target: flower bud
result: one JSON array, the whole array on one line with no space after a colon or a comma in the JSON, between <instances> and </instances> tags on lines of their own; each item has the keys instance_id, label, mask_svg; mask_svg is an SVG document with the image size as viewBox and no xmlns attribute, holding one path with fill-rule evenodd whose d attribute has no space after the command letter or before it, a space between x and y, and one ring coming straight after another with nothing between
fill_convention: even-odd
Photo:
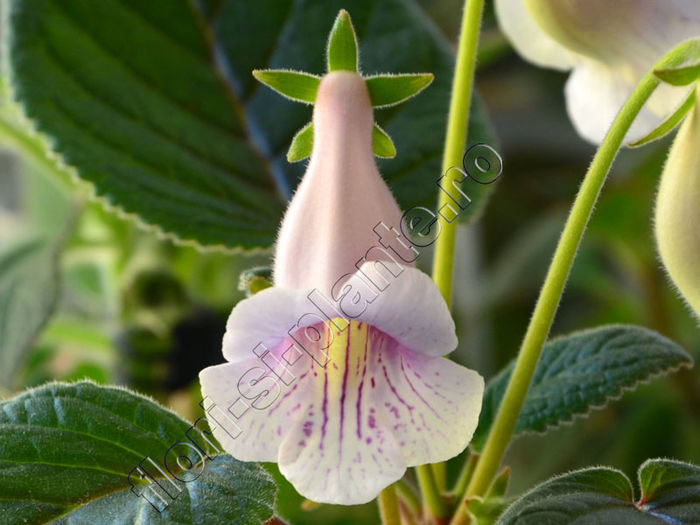
<instances>
[{"instance_id":1,"label":"flower bud","mask_svg":"<svg viewBox=\"0 0 700 525\"><path fill-rule=\"evenodd\" d=\"M398 230L401 213L397 203L377 169L372 148L373 113L365 81L358 73L337 70L324 76L319 87L314 108L314 144L308 168L285 214L277 241L273 276L275 286L286 288L318 288L325 293L330 293L333 284L342 277L357 271L356 265L377 242L377 236L373 230L380 221Z\"/></svg>"},{"instance_id":2,"label":"flower bud","mask_svg":"<svg viewBox=\"0 0 700 525\"><path fill-rule=\"evenodd\" d=\"M655 232L658 249L663 263L669 275L684 298L698 316L700 316L700 91L696 96L696 103L679 130L672 147L663 172L656 204L655 223Z\"/></svg>"}]
</instances>

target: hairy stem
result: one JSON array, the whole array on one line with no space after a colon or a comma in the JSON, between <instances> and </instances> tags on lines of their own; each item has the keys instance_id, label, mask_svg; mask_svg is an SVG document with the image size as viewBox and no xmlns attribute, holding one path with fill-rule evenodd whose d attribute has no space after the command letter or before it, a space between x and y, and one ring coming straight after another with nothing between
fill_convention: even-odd
<instances>
[{"instance_id":1,"label":"hairy stem","mask_svg":"<svg viewBox=\"0 0 700 525\"><path fill-rule=\"evenodd\" d=\"M484 4L484 0L465 0L448 117L446 136L441 172L445 175L451 166L460 166L466 141L473 86L478 41ZM456 231L456 220L451 223L443 221L441 225L442 231L436 242L433 263L433 278L447 304L451 306L452 292L452 284ZM432 465L435 484L439 492L446 491L446 470L444 462ZM440 191L438 209L451 202L450 197ZM421 466L417 470L429 467ZM449 170L452 174L457 170Z\"/></svg>"},{"instance_id":2,"label":"hairy stem","mask_svg":"<svg viewBox=\"0 0 700 525\"><path fill-rule=\"evenodd\" d=\"M509 443L533 376L544 343L547 337L582 237L610 168L627 132L643 106L660 82L653 74L653 69L671 67L682 62L692 43L686 42L676 47L657 63L652 70L643 77L621 109L598 150L579 190L562 233L521 346L515 367L487 440L461 504L450 525L461 525L468 521L467 513L461 511L468 498L485 494L495 477Z\"/></svg>"}]
</instances>

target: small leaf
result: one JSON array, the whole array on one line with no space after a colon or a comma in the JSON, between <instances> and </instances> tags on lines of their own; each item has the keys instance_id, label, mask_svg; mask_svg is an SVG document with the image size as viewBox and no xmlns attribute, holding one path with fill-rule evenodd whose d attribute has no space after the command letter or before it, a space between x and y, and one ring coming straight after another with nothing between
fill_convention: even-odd
<instances>
[{"instance_id":1,"label":"small leaf","mask_svg":"<svg viewBox=\"0 0 700 525\"><path fill-rule=\"evenodd\" d=\"M636 141L629 143L628 146L633 147L641 146L658 139L671 132L682 120L695 103L695 89L693 89L685 100L677 110L656 128L644 137Z\"/></svg>"},{"instance_id":2,"label":"small leaf","mask_svg":"<svg viewBox=\"0 0 700 525\"><path fill-rule=\"evenodd\" d=\"M392 140L389 136L379 125L375 123L373 128L372 137L372 147L375 155L381 158L392 158L396 156L396 150Z\"/></svg>"},{"instance_id":3,"label":"small leaf","mask_svg":"<svg viewBox=\"0 0 700 525\"><path fill-rule=\"evenodd\" d=\"M466 510L469 516L471 525L493 525L502 513L506 505L501 499L490 499L484 500L477 497L471 497L466 504Z\"/></svg>"},{"instance_id":4,"label":"small leaf","mask_svg":"<svg viewBox=\"0 0 700 525\"><path fill-rule=\"evenodd\" d=\"M251 296L262 290L273 286L272 281L272 268L267 266L260 266L256 267L250 268L240 273L238 290L245 292L247 296Z\"/></svg>"},{"instance_id":5,"label":"small leaf","mask_svg":"<svg viewBox=\"0 0 700 525\"><path fill-rule=\"evenodd\" d=\"M486 499L502 498L505 494L507 490L510 478L510 468L507 466L505 466L493 482L487 494Z\"/></svg>"},{"instance_id":6,"label":"small leaf","mask_svg":"<svg viewBox=\"0 0 700 525\"><path fill-rule=\"evenodd\" d=\"M368 77L365 78L373 108L379 108L393 106L411 98L419 93L431 84L434 78L433 74L407 74L391 75L387 74Z\"/></svg>"},{"instance_id":7,"label":"small leaf","mask_svg":"<svg viewBox=\"0 0 700 525\"><path fill-rule=\"evenodd\" d=\"M8 387L34 339L49 317L56 302L58 277L56 244L43 239L34 239L16 245L0 254L0 386Z\"/></svg>"},{"instance_id":8,"label":"small leaf","mask_svg":"<svg viewBox=\"0 0 700 525\"><path fill-rule=\"evenodd\" d=\"M287 158L288 162L292 163L300 161L310 156L312 151L314 132L313 123L310 122L298 131L293 138L287 154Z\"/></svg>"},{"instance_id":9,"label":"small leaf","mask_svg":"<svg viewBox=\"0 0 700 525\"><path fill-rule=\"evenodd\" d=\"M624 390L632 389L640 382L671 371L683 366L692 366L693 359L676 343L650 330L636 326L613 325L586 330L554 339L547 343L543 349L535 374L516 425L515 434L528 431L544 432L605 405L608 401L621 395ZM489 382L486 390L478 428L473 437L472 446L475 450L481 450L503 396L514 367L512 363Z\"/></svg>"},{"instance_id":10,"label":"small leaf","mask_svg":"<svg viewBox=\"0 0 700 525\"><path fill-rule=\"evenodd\" d=\"M497 521L497 525L567 525L571 523L597 523L613 525L633 524L644 525L679 524L696 524L700 515L700 467L672 460L656 459L646 461L638 471L642 498L636 503L631 483L624 473L618 470L605 467L592 467L558 476L534 488L512 504Z\"/></svg>"},{"instance_id":11,"label":"small leaf","mask_svg":"<svg viewBox=\"0 0 700 525\"><path fill-rule=\"evenodd\" d=\"M687 463L665 459L651 459L643 463L638 472L638 476L642 497L638 503L639 508L670 523L698 523L700 519L700 467Z\"/></svg>"},{"instance_id":12,"label":"small leaf","mask_svg":"<svg viewBox=\"0 0 700 525\"><path fill-rule=\"evenodd\" d=\"M289 70L254 70L253 75L257 80L286 97L295 101L311 104L315 102L316 96L321 79L319 76L313 75L308 73Z\"/></svg>"},{"instance_id":13,"label":"small leaf","mask_svg":"<svg viewBox=\"0 0 700 525\"><path fill-rule=\"evenodd\" d=\"M687 78L692 77L694 69L700 65L700 38L691 38L678 44L658 62L654 65L654 74L660 79L673 85L685 85L691 82L686 82ZM664 77L668 77L667 81Z\"/></svg>"},{"instance_id":14,"label":"small leaf","mask_svg":"<svg viewBox=\"0 0 700 525\"><path fill-rule=\"evenodd\" d=\"M153 401L122 388L101 387L89 382L71 384L49 384L22 394L0 404L0 505L4 524L78 523L151 524L235 523L243 525L257 525L272 517L276 486L263 468L253 463L242 463L227 455L216 456L216 446L206 437L209 430L198 425L193 432L189 424Z\"/></svg>"},{"instance_id":15,"label":"small leaf","mask_svg":"<svg viewBox=\"0 0 700 525\"><path fill-rule=\"evenodd\" d=\"M328 56L328 72L343 70L358 72L359 61L357 40L354 28L348 12L343 9L339 13L334 23L329 37L327 54Z\"/></svg>"},{"instance_id":16,"label":"small leaf","mask_svg":"<svg viewBox=\"0 0 700 525\"><path fill-rule=\"evenodd\" d=\"M693 83L700 78L700 62L683 67L659 69L654 70L654 75L665 83L676 86L684 86Z\"/></svg>"}]
</instances>

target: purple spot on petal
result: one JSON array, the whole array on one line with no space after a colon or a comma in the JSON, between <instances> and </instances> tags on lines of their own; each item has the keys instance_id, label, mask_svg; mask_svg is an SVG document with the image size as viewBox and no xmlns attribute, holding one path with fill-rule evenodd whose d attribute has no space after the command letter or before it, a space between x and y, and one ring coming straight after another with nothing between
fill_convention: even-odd
<instances>
[{"instance_id":1,"label":"purple spot on petal","mask_svg":"<svg viewBox=\"0 0 700 525\"><path fill-rule=\"evenodd\" d=\"M366 444L368 444L368 445L372 443L372 438L368 437L366 439Z\"/></svg>"}]
</instances>

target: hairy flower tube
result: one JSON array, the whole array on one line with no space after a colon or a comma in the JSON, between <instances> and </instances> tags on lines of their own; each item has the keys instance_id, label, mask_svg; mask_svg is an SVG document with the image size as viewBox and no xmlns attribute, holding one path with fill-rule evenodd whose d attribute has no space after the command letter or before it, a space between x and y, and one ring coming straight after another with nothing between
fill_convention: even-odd
<instances>
[{"instance_id":1,"label":"hairy flower tube","mask_svg":"<svg viewBox=\"0 0 700 525\"><path fill-rule=\"evenodd\" d=\"M426 275L411 266L417 252L399 232L400 210L377 169L372 148L373 111L365 80L354 71L336 71L323 76L316 96L313 119L314 143L308 168L283 220L275 252L274 285L237 304L231 313L223 343L225 364L209 367L199 374L207 409L214 434L225 450L240 460L277 462L282 473L302 495L314 501L341 504L360 504L374 499L382 489L402 477L407 467L446 460L460 453L468 444L478 421L484 385L480 375L443 357L457 346L454 323L436 286Z\"/></svg>"},{"instance_id":2,"label":"hairy flower tube","mask_svg":"<svg viewBox=\"0 0 700 525\"><path fill-rule=\"evenodd\" d=\"M700 258L700 91L697 91L694 106L686 117L675 139L662 174L655 210L655 233L658 249L663 263L669 275L696 315L700 317L700 269L698 265Z\"/></svg>"},{"instance_id":3,"label":"hairy flower tube","mask_svg":"<svg viewBox=\"0 0 700 525\"><path fill-rule=\"evenodd\" d=\"M700 1L690 0L496 0L496 11L500 26L515 48L524 58L540 66L572 71L565 88L568 113L578 133L592 143L600 143L617 113L640 79L658 59L676 44L686 39L700 35ZM657 89L635 121L627 136L629 143L647 134L677 109L688 95L688 88L665 85Z\"/></svg>"}]
</instances>

